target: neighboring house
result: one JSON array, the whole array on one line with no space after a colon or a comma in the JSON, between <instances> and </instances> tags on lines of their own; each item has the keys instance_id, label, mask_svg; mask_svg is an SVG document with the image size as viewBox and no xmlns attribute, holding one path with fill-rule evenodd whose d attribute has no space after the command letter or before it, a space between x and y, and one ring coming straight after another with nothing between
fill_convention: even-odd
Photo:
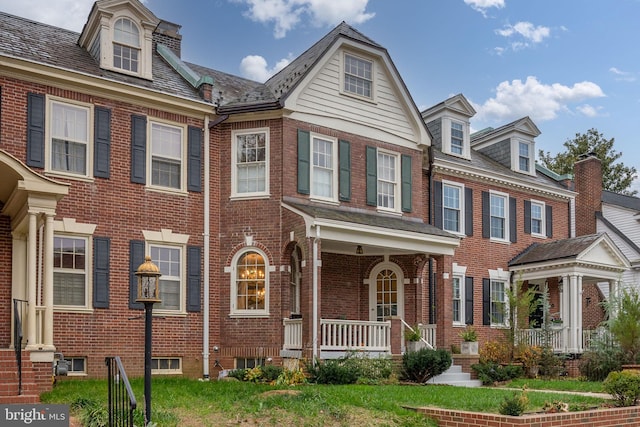
<instances>
[{"instance_id":1,"label":"neighboring house","mask_svg":"<svg viewBox=\"0 0 640 427\"><path fill-rule=\"evenodd\" d=\"M444 300L453 308L438 319L438 331L449 329L445 344L456 340L455 330L470 324L476 326L482 341L496 337L507 322L505 314L506 291L514 281L521 281L525 288L534 288L541 304L543 289L548 288L552 316L562 318L563 328L555 333L553 345L556 351L566 353L582 353L583 347L582 287L601 281L616 282L628 265L628 261L606 234L574 238L573 211L577 194L567 189L562 180L534 163L535 138L540 132L527 116L496 129L489 128L470 135L469 120L476 112L463 95L457 95L421 112L433 136L431 171L433 225L461 237L461 243L453 258L452 283L444 286ZM533 329L521 332L533 343L537 342L544 314L540 307L530 318Z\"/></svg>"}]
</instances>

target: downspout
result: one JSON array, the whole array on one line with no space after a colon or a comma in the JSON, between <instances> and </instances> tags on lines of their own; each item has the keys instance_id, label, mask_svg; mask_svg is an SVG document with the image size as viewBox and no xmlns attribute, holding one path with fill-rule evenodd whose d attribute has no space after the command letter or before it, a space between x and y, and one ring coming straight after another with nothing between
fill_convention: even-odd
<instances>
[{"instance_id":1,"label":"downspout","mask_svg":"<svg viewBox=\"0 0 640 427\"><path fill-rule=\"evenodd\" d=\"M434 284L433 265L433 258L429 255L428 264L428 282L429 304L428 315L430 324L436 324L435 301L436 295L436 288ZM432 200L433 166L433 147L430 145L427 149L429 160L428 178L427 205L428 218L427 223L432 225Z\"/></svg>"},{"instance_id":2,"label":"downspout","mask_svg":"<svg viewBox=\"0 0 640 427\"><path fill-rule=\"evenodd\" d=\"M316 236L313 242L313 275L312 279L313 293L313 301L312 318L313 322L312 329L312 340L313 364L317 363L318 353L318 274L317 276L319 266L318 257L318 242L320 238L320 227L316 225Z\"/></svg>"},{"instance_id":3,"label":"downspout","mask_svg":"<svg viewBox=\"0 0 640 427\"><path fill-rule=\"evenodd\" d=\"M210 211L210 154L209 156L210 145L209 116L205 114L204 121L204 156L205 160L204 165L204 206L203 210L204 224L203 236L204 238L204 272L203 307L204 311L203 316L203 380L209 380L209 336L210 304L209 297L210 291L209 287L210 279Z\"/></svg>"}]
</instances>

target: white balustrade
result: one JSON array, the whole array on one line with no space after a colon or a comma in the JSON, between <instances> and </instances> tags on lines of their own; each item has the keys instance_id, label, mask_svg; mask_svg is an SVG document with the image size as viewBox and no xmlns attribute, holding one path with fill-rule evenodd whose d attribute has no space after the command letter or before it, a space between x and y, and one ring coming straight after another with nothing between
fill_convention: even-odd
<instances>
[{"instance_id":1,"label":"white balustrade","mask_svg":"<svg viewBox=\"0 0 640 427\"><path fill-rule=\"evenodd\" d=\"M391 321L380 322L348 320L321 319L320 325L321 329L321 350L336 350L343 351L347 350L370 351L390 351L391 347Z\"/></svg>"}]
</instances>

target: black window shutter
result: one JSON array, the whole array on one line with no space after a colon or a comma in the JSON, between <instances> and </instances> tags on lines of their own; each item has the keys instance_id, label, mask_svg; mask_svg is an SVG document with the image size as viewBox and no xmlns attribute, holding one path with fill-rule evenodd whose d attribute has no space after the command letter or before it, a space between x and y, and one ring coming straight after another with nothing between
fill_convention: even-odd
<instances>
[{"instance_id":1,"label":"black window shutter","mask_svg":"<svg viewBox=\"0 0 640 427\"><path fill-rule=\"evenodd\" d=\"M129 309L140 309L144 308L143 303L136 303L137 295L137 277L135 273L139 266L144 262L145 254L145 242L143 241L132 240L130 243L130 278L129 301Z\"/></svg>"},{"instance_id":2,"label":"black window shutter","mask_svg":"<svg viewBox=\"0 0 640 427\"><path fill-rule=\"evenodd\" d=\"M552 206L548 205L546 205L546 213L545 211L546 216L545 220L546 232L546 236L550 238L553 237L553 217Z\"/></svg>"},{"instance_id":3,"label":"black window shutter","mask_svg":"<svg viewBox=\"0 0 640 427\"><path fill-rule=\"evenodd\" d=\"M344 201L350 201L351 197L351 151L350 142L341 139L339 142L339 200Z\"/></svg>"},{"instance_id":4,"label":"black window shutter","mask_svg":"<svg viewBox=\"0 0 640 427\"><path fill-rule=\"evenodd\" d=\"M465 323L469 325L474 325L474 296L473 281L473 277L465 277Z\"/></svg>"},{"instance_id":5,"label":"black window shutter","mask_svg":"<svg viewBox=\"0 0 640 427\"><path fill-rule=\"evenodd\" d=\"M441 181L433 181L434 206L434 226L440 229L443 229L443 185Z\"/></svg>"},{"instance_id":6,"label":"black window shutter","mask_svg":"<svg viewBox=\"0 0 640 427\"><path fill-rule=\"evenodd\" d=\"M367 205L377 206L377 151L375 147L367 146L366 149L366 201Z\"/></svg>"},{"instance_id":7,"label":"black window shutter","mask_svg":"<svg viewBox=\"0 0 640 427\"><path fill-rule=\"evenodd\" d=\"M45 96L42 94L30 93L27 94L27 155L26 162L28 166L35 167L44 168L45 164L44 150L45 134Z\"/></svg>"},{"instance_id":8,"label":"black window shutter","mask_svg":"<svg viewBox=\"0 0 640 427\"><path fill-rule=\"evenodd\" d=\"M490 279L483 278L483 294L482 292L483 298L483 325L491 325L491 306L490 291L491 293L490 284Z\"/></svg>"},{"instance_id":9,"label":"black window shutter","mask_svg":"<svg viewBox=\"0 0 640 427\"><path fill-rule=\"evenodd\" d=\"M192 312L200 312L201 308L200 298L201 280L201 248L197 246L187 246L187 311Z\"/></svg>"},{"instance_id":10,"label":"black window shutter","mask_svg":"<svg viewBox=\"0 0 640 427\"><path fill-rule=\"evenodd\" d=\"M403 212L411 212L412 208L412 158L410 155L406 155L402 154L401 157L401 208Z\"/></svg>"},{"instance_id":11,"label":"black window shutter","mask_svg":"<svg viewBox=\"0 0 640 427\"><path fill-rule=\"evenodd\" d=\"M111 110L107 108L95 106L94 111L94 176L101 178L110 178L110 157L111 135L111 129L110 125L111 119Z\"/></svg>"},{"instance_id":12,"label":"black window shutter","mask_svg":"<svg viewBox=\"0 0 640 427\"><path fill-rule=\"evenodd\" d=\"M297 145L298 153L298 173L297 177L298 183L298 193L305 194L310 194L310 134L308 131L298 130L298 141Z\"/></svg>"},{"instance_id":13,"label":"black window shutter","mask_svg":"<svg viewBox=\"0 0 640 427\"><path fill-rule=\"evenodd\" d=\"M524 204L524 232L527 234L531 234L531 201L525 199Z\"/></svg>"},{"instance_id":14,"label":"black window shutter","mask_svg":"<svg viewBox=\"0 0 640 427\"><path fill-rule=\"evenodd\" d=\"M474 219L473 210L473 190L470 188L465 188L465 199L464 212L460 213L465 217L465 234L468 236L473 236L473 217Z\"/></svg>"},{"instance_id":15,"label":"black window shutter","mask_svg":"<svg viewBox=\"0 0 640 427\"><path fill-rule=\"evenodd\" d=\"M482 238L490 238L491 234L490 227L491 227L490 220L490 193L483 191L482 194Z\"/></svg>"},{"instance_id":16,"label":"black window shutter","mask_svg":"<svg viewBox=\"0 0 640 427\"><path fill-rule=\"evenodd\" d=\"M131 182L142 184L146 184L146 126L147 120L145 116L131 115Z\"/></svg>"},{"instance_id":17,"label":"black window shutter","mask_svg":"<svg viewBox=\"0 0 640 427\"><path fill-rule=\"evenodd\" d=\"M515 198L509 197L509 219L510 231L509 236L512 243L517 243L517 202Z\"/></svg>"},{"instance_id":18,"label":"black window shutter","mask_svg":"<svg viewBox=\"0 0 640 427\"><path fill-rule=\"evenodd\" d=\"M110 239L102 237L94 237L93 242L93 304L94 308L109 308L109 292L110 270Z\"/></svg>"},{"instance_id":19,"label":"black window shutter","mask_svg":"<svg viewBox=\"0 0 640 427\"><path fill-rule=\"evenodd\" d=\"M188 191L197 192L201 192L202 190L201 178L202 170L202 131L200 128L193 126L188 126L188 161L187 170L188 174L187 179L187 187Z\"/></svg>"}]
</instances>

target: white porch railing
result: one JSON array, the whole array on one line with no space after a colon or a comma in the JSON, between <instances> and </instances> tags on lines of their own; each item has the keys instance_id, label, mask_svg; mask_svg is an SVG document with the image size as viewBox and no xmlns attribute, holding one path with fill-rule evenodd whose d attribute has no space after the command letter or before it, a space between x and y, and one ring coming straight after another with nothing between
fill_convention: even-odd
<instances>
[{"instance_id":1,"label":"white porch railing","mask_svg":"<svg viewBox=\"0 0 640 427\"><path fill-rule=\"evenodd\" d=\"M283 319L284 331L284 337L283 350L302 350L302 319L290 319L286 318Z\"/></svg>"},{"instance_id":2,"label":"white porch railing","mask_svg":"<svg viewBox=\"0 0 640 427\"><path fill-rule=\"evenodd\" d=\"M44 329L45 315L46 307L42 306L36 306L36 333L35 335L36 343L26 343L29 344L40 344L44 343Z\"/></svg>"},{"instance_id":3,"label":"white porch railing","mask_svg":"<svg viewBox=\"0 0 640 427\"><path fill-rule=\"evenodd\" d=\"M428 343L435 349L436 347L436 334L437 328L435 324L420 324L418 325L422 338Z\"/></svg>"},{"instance_id":4,"label":"white porch railing","mask_svg":"<svg viewBox=\"0 0 640 427\"><path fill-rule=\"evenodd\" d=\"M391 321L378 322L368 321L344 320L321 319L320 323L321 333L321 338L320 349L334 351L356 350L363 351L390 352L391 348Z\"/></svg>"},{"instance_id":5,"label":"white porch railing","mask_svg":"<svg viewBox=\"0 0 640 427\"><path fill-rule=\"evenodd\" d=\"M551 328L547 330L541 329L522 329L517 331L517 338L518 342L534 346L543 347L548 346L552 348L554 352L564 352L566 348L563 331L563 328Z\"/></svg>"}]
</instances>

